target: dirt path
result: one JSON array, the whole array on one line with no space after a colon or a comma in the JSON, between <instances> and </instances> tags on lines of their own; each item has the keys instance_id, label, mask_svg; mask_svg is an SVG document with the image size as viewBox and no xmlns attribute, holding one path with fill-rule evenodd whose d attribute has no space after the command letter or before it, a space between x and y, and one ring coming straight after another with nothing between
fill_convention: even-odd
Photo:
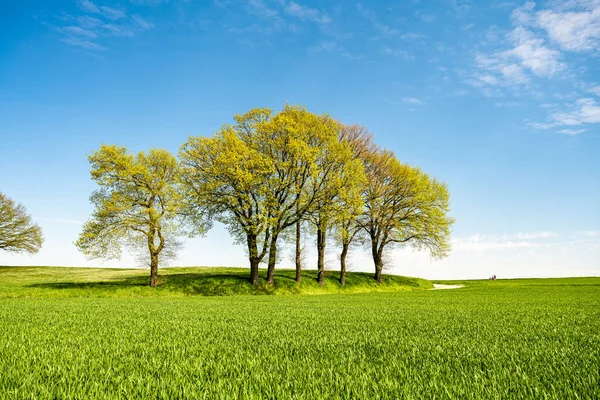
<instances>
[{"instance_id":1,"label":"dirt path","mask_svg":"<svg viewBox=\"0 0 600 400\"><path fill-rule=\"evenodd\" d=\"M452 285L438 284L434 284L434 288L431 290L439 290L452 289L456 289L464 287L464 285Z\"/></svg>"}]
</instances>

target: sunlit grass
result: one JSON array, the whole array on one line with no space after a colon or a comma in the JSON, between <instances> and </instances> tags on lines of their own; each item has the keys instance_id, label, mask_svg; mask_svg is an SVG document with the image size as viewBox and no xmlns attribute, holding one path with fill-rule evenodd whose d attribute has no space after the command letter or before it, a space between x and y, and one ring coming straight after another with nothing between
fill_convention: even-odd
<instances>
[{"instance_id":1,"label":"sunlit grass","mask_svg":"<svg viewBox=\"0 0 600 400\"><path fill-rule=\"evenodd\" d=\"M373 274L363 273L348 273L345 287L339 284L337 272L328 272L325 279L325 287L318 286L316 271L308 270L303 272L303 282L299 286L295 281L295 270L277 270L275 276L276 283L274 287L266 285L266 270L261 270L261 284L257 289L249 283L249 269L239 268L211 268L207 267L189 268L164 268L159 271L159 288L147 288L149 272L143 269L75 268L51 267L0 267L0 297L43 297L47 298L66 297L175 297L198 295L311 294L381 292L428 289L433 287L431 282L423 279L386 275L383 285L379 285L373 278Z\"/></svg>"},{"instance_id":2,"label":"sunlit grass","mask_svg":"<svg viewBox=\"0 0 600 400\"><path fill-rule=\"evenodd\" d=\"M440 291L418 290L389 293L344 294L325 296L195 296L175 297L173 293L160 297L121 298L73 297L73 293L103 292L102 285L76 289L69 298L0 298L0 398L165 398L309 398L412 398L507 399L515 398L600 399L600 278L579 278L572 280L466 282L466 288ZM91 271L89 276L82 272L76 281L105 281L104 271ZM123 281L129 272L109 271L117 282ZM68 289L37 287L53 294ZM32 276L20 280L27 292ZM16 275L7 280L18 287ZM5 283L6 272L3 268L0 281ZM56 276L56 271L46 271L50 277ZM142 274L138 275L141 283L147 278Z\"/></svg>"}]
</instances>

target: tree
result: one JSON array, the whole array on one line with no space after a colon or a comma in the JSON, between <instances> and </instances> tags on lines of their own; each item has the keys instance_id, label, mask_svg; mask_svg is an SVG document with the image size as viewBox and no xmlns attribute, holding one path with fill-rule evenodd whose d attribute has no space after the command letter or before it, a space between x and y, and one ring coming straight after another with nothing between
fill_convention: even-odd
<instances>
[{"instance_id":1,"label":"tree","mask_svg":"<svg viewBox=\"0 0 600 400\"><path fill-rule=\"evenodd\" d=\"M365 180L363 165L360 159L355 156L348 141L339 140L330 144L328 148L323 151L317 161L318 170L317 179L322 179L324 183L318 186L319 193L311 211L307 214L308 220L312 222L316 231L317 241L317 255L318 281L320 285L324 285L324 260L327 241L327 233L333 226L357 217L362 212L363 202L361 195Z\"/></svg>"},{"instance_id":2,"label":"tree","mask_svg":"<svg viewBox=\"0 0 600 400\"><path fill-rule=\"evenodd\" d=\"M10 252L17 253L24 252L32 254L37 253L41 247L43 242L43 238L41 228L36 224L32 223L30 215L28 215L24 206L16 203L2 193L0 193L0 249Z\"/></svg>"},{"instance_id":3,"label":"tree","mask_svg":"<svg viewBox=\"0 0 600 400\"><path fill-rule=\"evenodd\" d=\"M92 153L88 158L92 167L91 175L100 187L91 195L90 200L95 207L92 217L84 225L76 245L87 257L109 259L120 258L123 246L134 249L144 246L149 257L150 275L149 285L155 287L157 283L159 260L163 251L177 247L176 238L183 233L179 218L181 206L181 196L178 184L180 169L177 159L168 151L161 149L151 149L148 153L142 152L135 155L128 152L126 148L113 145L101 145L100 149Z\"/></svg>"},{"instance_id":4,"label":"tree","mask_svg":"<svg viewBox=\"0 0 600 400\"><path fill-rule=\"evenodd\" d=\"M295 225L301 220L319 204L323 204L323 198L328 195L325 189L330 179L335 179L330 174L334 168L324 168L323 160L335 159L343 147L338 140L339 124L328 115L316 115L301 107L286 105L283 110L271 118L259 132L258 141L260 152L266 155L272 160L275 171L265 183L270 191L270 222L271 232L267 276L267 282L273 285L278 238L288 228ZM297 277L301 274L297 269Z\"/></svg>"},{"instance_id":5,"label":"tree","mask_svg":"<svg viewBox=\"0 0 600 400\"><path fill-rule=\"evenodd\" d=\"M268 108L258 108L234 117L235 124L225 126L212 137L191 137L181 150L180 156L185 169L184 177L188 202L195 205L200 213L209 215L226 225L237 241L246 241L251 269L251 283L258 285L258 264L268 255L267 283L274 284L274 271L277 258L277 242L284 231L298 222L311 208L322 192L320 188L325 184L326 176L319 176L317 161L323 152L336 142L339 128L336 122L329 116L312 114L302 107L286 105L280 112L274 113Z\"/></svg>"},{"instance_id":6,"label":"tree","mask_svg":"<svg viewBox=\"0 0 600 400\"><path fill-rule=\"evenodd\" d=\"M272 159L258 151L255 136L272 114L269 109L254 109L244 114L234 116L236 124L226 125L212 137L190 137L180 150L180 157L183 167L182 179L184 186L186 208L200 219L208 216L226 225L238 242L246 241L250 266L250 281L256 287L259 283L258 269L267 252L271 233L270 224L270 213L271 193L266 183L275 172Z\"/></svg>"},{"instance_id":7,"label":"tree","mask_svg":"<svg viewBox=\"0 0 600 400\"><path fill-rule=\"evenodd\" d=\"M358 218L363 213L364 207L364 196L368 187L363 167L360 176L353 180L349 188L354 192L344 199L342 197L340 206L334 216L333 227L336 232L336 237L342 247L340 258L340 284L344 287L347 269L346 261L350 246L354 240L361 231L362 227ZM364 167L363 162L367 155L377 151L378 148L374 142L373 136L364 126L356 125L341 125L340 136L340 141L348 143L352 151L355 160L360 160L361 166ZM361 195L361 201L356 199Z\"/></svg>"},{"instance_id":8,"label":"tree","mask_svg":"<svg viewBox=\"0 0 600 400\"><path fill-rule=\"evenodd\" d=\"M379 150L365 154L365 167L369 183L365 195L365 212L361 219L361 224L371 240L371 249L375 267L375 278L380 284L382 280L383 256L386 246L395 244L400 245L409 245L421 250L427 250L435 258L446 257L450 249L450 227L455 220L448 216L449 208L449 195L446 185L431 178L419 169L400 163L391 151Z\"/></svg>"}]
</instances>

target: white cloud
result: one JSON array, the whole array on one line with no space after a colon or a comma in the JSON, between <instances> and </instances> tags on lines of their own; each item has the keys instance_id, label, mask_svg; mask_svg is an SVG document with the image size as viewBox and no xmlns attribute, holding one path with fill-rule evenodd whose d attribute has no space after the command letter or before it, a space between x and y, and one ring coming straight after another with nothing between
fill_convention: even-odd
<instances>
[{"instance_id":1,"label":"white cloud","mask_svg":"<svg viewBox=\"0 0 600 400\"><path fill-rule=\"evenodd\" d=\"M93 13L100 13L100 10L91 1L85 0L79 0L79 5L82 10L86 12Z\"/></svg>"},{"instance_id":2,"label":"white cloud","mask_svg":"<svg viewBox=\"0 0 600 400\"><path fill-rule=\"evenodd\" d=\"M597 85L590 87L585 91L592 94L593 94L598 97L600 97L600 85Z\"/></svg>"},{"instance_id":3,"label":"white cloud","mask_svg":"<svg viewBox=\"0 0 600 400\"><path fill-rule=\"evenodd\" d=\"M513 236L519 239L532 239L551 238L555 238L559 236L556 232L548 231L542 231L538 232L520 232Z\"/></svg>"},{"instance_id":4,"label":"white cloud","mask_svg":"<svg viewBox=\"0 0 600 400\"><path fill-rule=\"evenodd\" d=\"M121 10L115 9L110 7L102 6L100 8L102 15L111 20L116 20L124 18L127 15Z\"/></svg>"},{"instance_id":5,"label":"white cloud","mask_svg":"<svg viewBox=\"0 0 600 400\"><path fill-rule=\"evenodd\" d=\"M414 59L413 55L409 52L403 49L392 48L392 47L386 45L382 45L384 46L381 46L381 50L384 55L395 56L400 57L406 60Z\"/></svg>"},{"instance_id":6,"label":"white cloud","mask_svg":"<svg viewBox=\"0 0 600 400\"><path fill-rule=\"evenodd\" d=\"M564 50L575 51L581 51L598 49L600 42L600 4L594 9L589 11L575 12L557 12L550 10L546 10L540 11L537 15L537 21L541 27L545 29L551 39L559 44Z\"/></svg>"},{"instance_id":7,"label":"white cloud","mask_svg":"<svg viewBox=\"0 0 600 400\"><path fill-rule=\"evenodd\" d=\"M92 2L88 0L79 0L79 6L85 13L99 14L111 20L116 20L121 19L127 17L124 11L115 8L104 6L98 6Z\"/></svg>"},{"instance_id":8,"label":"white cloud","mask_svg":"<svg viewBox=\"0 0 600 400\"><path fill-rule=\"evenodd\" d=\"M327 14L317 9L308 7L292 0L274 0L270 1L260 0L247 0L250 13L256 16L267 19L270 23L269 27L263 27L254 30L269 34L284 29L293 32L297 32L301 29L294 23L292 18L302 21L308 21L319 25L325 27L331 24L332 20ZM245 29L234 29L237 31L242 31Z\"/></svg>"},{"instance_id":9,"label":"white cloud","mask_svg":"<svg viewBox=\"0 0 600 400\"><path fill-rule=\"evenodd\" d=\"M61 39L61 41L72 46L79 47L87 50L98 51L103 51L108 49L106 47L90 41L74 37L68 37Z\"/></svg>"},{"instance_id":10,"label":"white cloud","mask_svg":"<svg viewBox=\"0 0 600 400\"><path fill-rule=\"evenodd\" d=\"M381 34L385 36L397 36L403 39L412 39L423 38L424 36L420 34L411 32L401 33L401 31L386 24L377 19L377 15L372 11L365 8L360 2L355 5L360 14L366 19L371 22L374 29Z\"/></svg>"},{"instance_id":11,"label":"white cloud","mask_svg":"<svg viewBox=\"0 0 600 400\"><path fill-rule=\"evenodd\" d=\"M421 21L429 23L429 22L433 22L436 20L436 16L431 14L421 14L420 17Z\"/></svg>"},{"instance_id":12,"label":"white cloud","mask_svg":"<svg viewBox=\"0 0 600 400\"><path fill-rule=\"evenodd\" d=\"M307 20L315 22L319 24L327 24L331 23L331 19L325 14L316 9L313 9L295 2L291 0L286 6L284 10L289 15L296 17L300 19Z\"/></svg>"},{"instance_id":13,"label":"white cloud","mask_svg":"<svg viewBox=\"0 0 600 400\"><path fill-rule=\"evenodd\" d=\"M521 232L510 235L483 235L477 234L462 238L458 237L452 239L452 249L459 251L481 251L492 250L530 248L548 246L547 239L557 238L558 234L551 231L542 231L540 232Z\"/></svg>"},{"instance_id":14,"label":"white cloud","mask_svg":"<svg viewBox=\"0 0 600 400\"><path fill-rule=\"evenodd\" d=\"M421 39L425 38L425 36L421 34L412 32L408 32L401 35L400 36L401 39L409 39L407 40Z\"/></svg>"},{"instance_id":15,"label":"white cloud","mask_svg":"<svg viewBox=\"0 0 600 400\"><path fill-rule=\"evenodd\" d=\"M136 15L134 15L133 17L132 15L132 20L141 28L144 30L145 30L149 29L153 27L153 24L150 23L141 17Z\"/></svg>"},{"instance_id":16,"label":"white cloud","mask_svg":"<svg viewBox=\"0 0 600 400\"><path fill-rule=\"evenodd\" d=\"M129 16L122 10L110 7L95 4L89 0L80 0L78 4L83 14L75 16L63 14L62 19L64 26L55 27L55 29L63 34L61 42L78 48L82 48L94 52L98 52L107 50L106 41L106 37L132 37L153 27L153 25L142 17L138 15Z\"/></svg>"},{"instance_id":17,"label":"white cloud","mask_svg":"<svg viewBox=\"0 0 600 400\"><path fill-rule=\"evenodd\" d=\"M508 101L504 102L495 102L494 105L495 106L499 108L510 108L519 107L520 105L520 103L513 101Z\"/></svg>"},{"instance_id":18,"label":"white cloud","mask_svg":"<svg viewBox=\"0 0 600 400\"><path fill-rule=\"evenodd\" d=\"M511 18L513 26L511 31L503 36L502 44L505 49L475 53L476 72L465 81L470 85L480 88L486 96L504 96L506 87L515 94L526 94L540 98L546 85L541 79L548 81L552 79L560 80L567 76L571 78L582 71L581 64L570 64L569 52L596 52L600 47L600 0L567 0L546 3L543 8L537 9L535 2L528 2L512 11ZM557 129L557 133L573 136L583 133L586 129L572 129L568 127L600 123L600 104L587 93L600 97L600 85L582 83L573 77L574 94L570 93L564 103L550 112L546 121L529 123L534 129ZM481 45L490 45L489 40Z\"/></svg>"},{"instance_id":19,"label":"white cloud","mask_svg":"<svg viewBox=\"0 0 600 400\"><path fill-rule=\"evenodd\" d=\"M406 97L402 98L402 100L404 103L416 105L424 105L425 103L421 100L417 98L413 97Z\"/></svg>"},{"instance_id":20,"label":"white cloud","mask_svg":"<svg viewBox=\"0 0 600 400\"><path fill-rule=\"evenodd\" d=\"M530 31L520 26L511 31L510 37L516 47L503 53L508 58L516 58L521 66L530 70L536 75L541 76L552 76L565 68L565 64L560 61L561 55L559 51L550 48L544 45L544 40L537 37Z\"/></svg>"},{"instance_id":21,"label":"white cloud","mask_svg":"<svg viewBox=\"0 0 600 400\"><path fill-rule=\"evenodd\" d=\"M581 98L575 102L575 104L571 106L571 109L564 111L558 111L551 114L551 119L550 123L556 126L576 126L588 123L600 123L600 104L595 100L591 98Z\"/></svg>"},{"instance_id":22,"label":"white cloud","mask_svg":"<svg viewBox=\"0 0 600 400\"><path fill-rule=\"evenodd\" d=\"M263 17L267 17L268 18L277 16L278 14L276 10L268 6L261 0L248 0L248 4L250 5L252 10L257 14Z\"/></svg>"},{"instance_id":23,"label":"white cloud","mask_svg":"<svg viewBox=\"0 0 600 400\"><path fill-rule=\"evenodd\" d=\"M570 136L577 136L587 131L584 129L562 129L557 132L563 134Z\"/></svg>"},{"instance_id":24,"label":"white cloud","mask_svg":"<svg viewBox=\"0 0 600 400\"><path fill-rule=\"evenodd\" d=\"M325 51L333 51L337 49L338 49L338 47L337 43L330 41L324 41L313 47L309 49L316 52Z\"/></svg>"},{"instance_id":25,"label":"white cloud","mask_svg":"<svg viewBox=\"0 0 600 400\"><path fill-rule=\"evenodd\" d=\"M98 35L94 32L83 28L79 26L66 26L58 29L64 32L72 34L78 36L86 37L92 39L96 38Z\"/></svg>"},{"instance_id":26,"label":"white cloud","mask_svg":"<svg viewBox=\"0 0 600 400\"><path fill-rule=\"evenodd\" d=\"M385 35L390 36L399 34L399 31L396 29L394 29L385 24L375 21L374 23L374 27L381 33Z\"/></svg>"},{"instance_id":27,"label":"white cloud","mask_svg":"<svg viewBox=\"0 0 600 400\"><path fill-rule=\"evenodd\" d=\"M454 238L452 241L452 249L458 251L481 251L501 249L528 248L535 246L532 242L523 240L513 240L482 236L483 235L475 235L465 238Z\"/></svg>"}]
</instances>

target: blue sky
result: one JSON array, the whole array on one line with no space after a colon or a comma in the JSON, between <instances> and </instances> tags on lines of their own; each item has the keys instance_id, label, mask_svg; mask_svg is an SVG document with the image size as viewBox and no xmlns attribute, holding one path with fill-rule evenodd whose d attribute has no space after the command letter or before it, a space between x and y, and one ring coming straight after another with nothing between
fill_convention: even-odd
<instances>
[{"instance_id":1,"label":"blue sky","mask_svg":"<svg viewBox=\"0 0 600 400\"><path fill-rule=\"evenodd\" d=\"M444 0L424 1L209 0L36 1L25 0L0 3L0 190L25 206L44 229L46 244L38 256L0 254L0 265L84 265L133 266L131 257L105 263L86 260L72 244L92 209L87 198L93 189L86 155L103 143L116 143L137 151L160 146L176 152L189 135L210 135L236 114L261 105L278 109L286 102L304 105L314 112L327 112L344 122L364 124L373 131L379 144L395 151L398 157L449 183L454 225L452 256L433 263L426 254L399 249L390 254L390 272L434 278L474 278L478 277L600 275L600 1L592 0L533 2ZM204 238L189 240L176 265L247 265L242 248L235 245L219 225ZM355 249L352 262L354 270L372 270L366 251ZM336 253L332 247L328 266L336 268ZM284 255L281 266L293 265Z\"/></svg>"}]
</instances>

